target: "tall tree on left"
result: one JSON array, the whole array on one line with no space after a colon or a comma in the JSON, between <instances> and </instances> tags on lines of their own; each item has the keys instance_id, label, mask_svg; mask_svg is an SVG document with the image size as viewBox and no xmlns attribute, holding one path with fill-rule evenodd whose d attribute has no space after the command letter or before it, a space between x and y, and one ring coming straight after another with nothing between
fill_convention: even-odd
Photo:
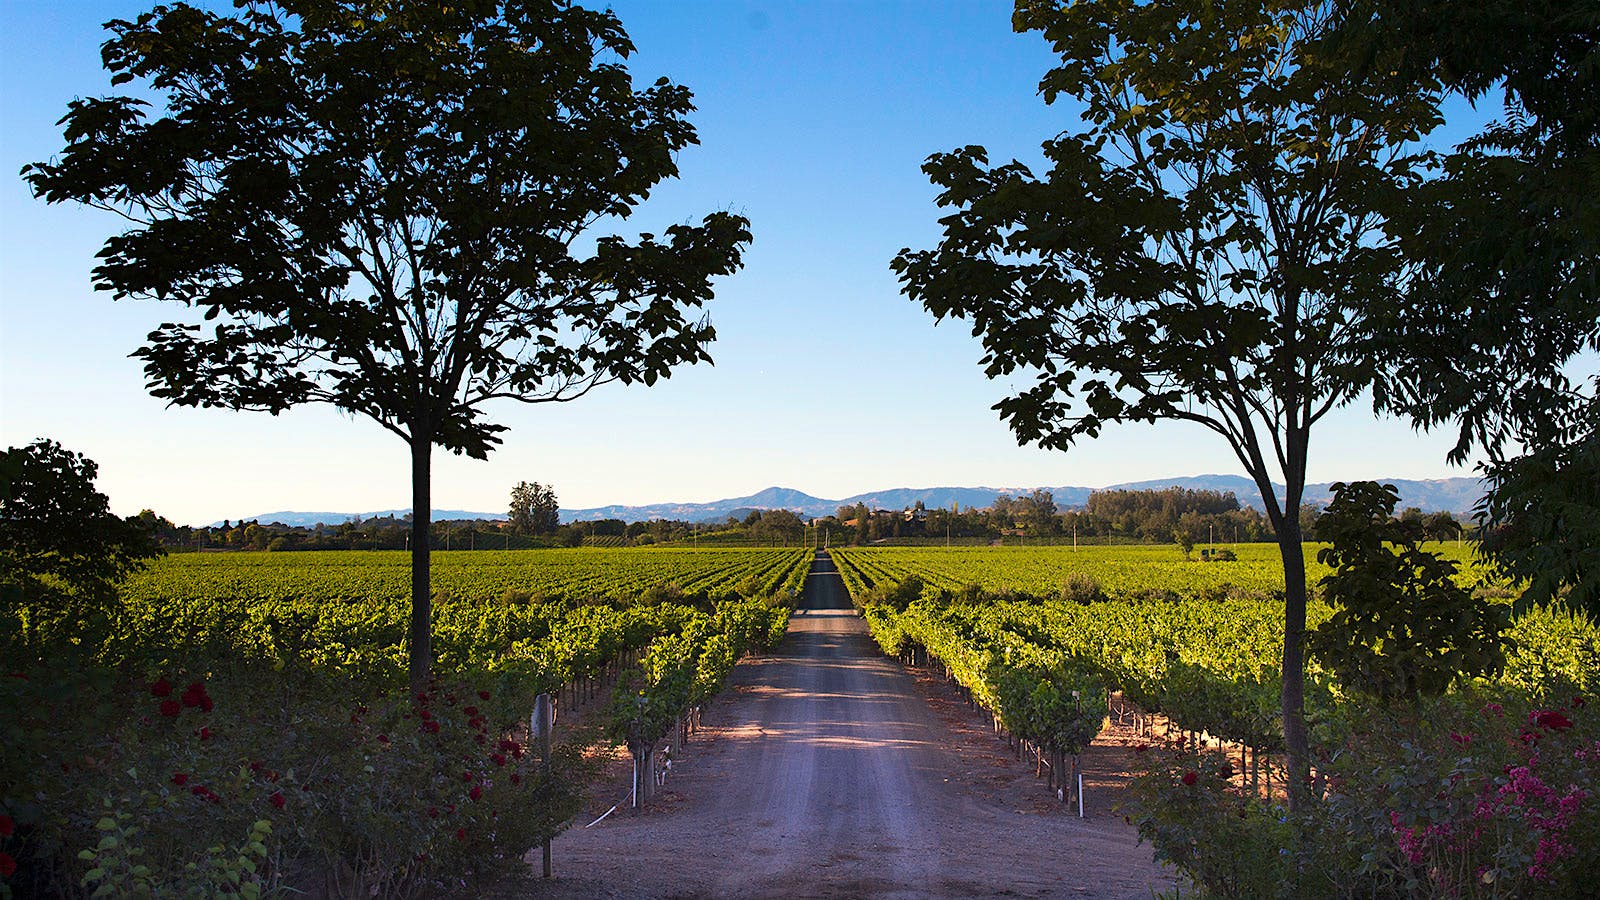
<instances>
[{"instance_id":1,"label":"tall tree on left","mask_svg":"<svg viewBox=\"0 0 1600 900\"><path fill-rule=\"evenodd\" d=\"M633 238L594 234L597 224L621 222L664 179L678 175L675 152L696 142L690 91L664 79L637 91L623 63L634 48L616 16L554 0L472 0L446 5L418 0L247 0L226 16L180 4L158 7L134 21L110 21L102 55L113 85L141 81L165 106L125 96L75 100L62 120L67 145L58 158L22 170L36 197L115 211L134 223L102 248L93 283L116 298L172 300L196 311L185 321L162 324L134 355L144 361L150 392L175 404L280 412L299 403L323 402L369 417L407 442L411 450L413 506L410 678L420 686L430 671L430 462L433 446L483 459L505 429L484 419L484 404L499 397L531 403L571 400L608 381L653 383L679 364L706 360L714 331L699 309L712 295L712 279L736 272L750 238L747 220L724 212Z\"/></svg>"}]
</instances>

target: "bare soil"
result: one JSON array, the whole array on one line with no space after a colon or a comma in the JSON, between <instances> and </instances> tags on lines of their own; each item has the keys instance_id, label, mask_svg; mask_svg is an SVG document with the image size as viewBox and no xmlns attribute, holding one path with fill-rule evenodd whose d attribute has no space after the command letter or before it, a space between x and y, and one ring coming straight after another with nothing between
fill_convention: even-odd
<instances>
[{"instance_id":1,"label":"bare soil","mask_svg":"<svg viewBox=\"0 0 1600 900\"><path fill-rule=\"evenodd\" d=\"M636 813L627 806L628 762L624 751L612 756L580 819L553 843L555 878L508 884L504 895L544 898L727 897L1147 897L1175 885L1116 809L1137 740L1129 729L1110 727L1083 758L1087 818L1081 819L1036 777L1033 760L1019 761L983 712L970 706L940 672L906 668L881 654L843 597L843 589L825 558L818 562L802 608L791 620L789 636L772 655L745 659L675 763L672 776L647 807ZM623 806L593 827L584 827L620 799Z\"/></svg>"}]
</instances>

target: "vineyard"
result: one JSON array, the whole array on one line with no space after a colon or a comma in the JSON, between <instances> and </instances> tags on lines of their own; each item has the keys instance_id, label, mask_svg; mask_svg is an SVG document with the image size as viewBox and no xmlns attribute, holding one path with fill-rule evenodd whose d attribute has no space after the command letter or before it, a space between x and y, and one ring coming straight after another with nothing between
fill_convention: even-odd
<instances>
[{"instance_id":1,"label":"vineyard","mask_svg":"<svg viewBox=\"0 0 1600 900\"><path fill-rule=\"evenodd\" d=\"M324 871L334 895L415 894L491 879L566 824L575 811L583 767L570 747L544 768L530 754L529 712L538 693L554 694L564 723L568 706L599 699L600 730L627 740L643 758L715 695L741 655L773 646L786 631L790 606L804 585L810 555L801 550L567 550L435 553L434 683L415 695L405 688L410 559L403 553L343 552L167 556L130 580L110 620L67 634L31 633L29 648L49 642L53 653L0 684L7 731L0 794L45 855L29 865L44 893L66 893L69 883L108 896L140 893L145 884L179 885L196 896L301 887L289 877L295 869ZM81 854L75 863L53 856L54 847ZM36 795L57 798L48 808L27 801Z\"/></svg>"},{"instance_id":2,"label":"vineyard","mask_svg":"<svg viewBox=\"0 0 1600 900\"><path fill-rule=\"evenodd\" d=\"M860 601L881 598L911 578L918 589L895 604L869 604L867 618L887 651L897 655L908 638L940 656L991 709L1007 660L1028 660L1024 668L1072 673L1068 680L1091 676L1147 711L1163 713L1188 728L1262 750L1275 751L1280 740L1278 673L1281 663L1281 603L1272 596L1283 584L1274 546L1243 547L1238 562L1186 563L1170 548L1116 547L1037 549L845 549L832 551L848 590ZM1600 630L1579 614L1535 609L1515 621L1509 635L1513 644L1497 683L1534 696L1585 694L1600 686ZM1327 720L1342 691L1314 662L1308 671L1307 702L1312 720ZM1312 601L1307 626L1313 630L1332 614L1326 603ZM1330 570L1312 562L1307 573L1312 585ZM1463 566L1460 579L1480 578L1472 566Z\"/></svg>"},{"instance_id":3,"label":"vineyard","mask_svg":"<svg viewBox=\"0 0 1600 900\"><path fill-rule=\"evenodd\" d=\"M1070 578L1089 577L1107 599L1135 599L1147 597L1212 598L1235 594L1265 595L1283 589L1282 564L1275 544L1216 545L1237 555L1236 561L1202 563L1186 560L1172 545L1160 545L949 548L931 547L846 548L833 551L842 576L855 596L879 582L898 583L913 574L932 590L959 591L974 584L991 593L1009 593L1038 598L1057 598ZM1430 545L1430 549L1461 565L1460 581L1473 584L1486 577L1468 547L1445 543ZM1316 561L1315 545L1307 545L1307 583L1314 585L1332 570Z\"/></svg>"},{"instance_id":4,"label":"vineyard","mask_svg":"<svg viewBox=\"0 0 1600 900\"><path fill-rule=\"evenodd\" d=\"M1180 855L1182 867L1225 894L1269 892L1289 876L1268 867L1258 883L1238 880L1238 870L1208 871L1214 859L1237 860L1237 843L1273 834L1283 786L1272 781L1283 748L1280 694L1283 613L1275 547L1246 548L1237 562L1183 562L1171 548L1093 548L1080 549L841 549L832 556L883 651L913 662L936 662L1054 773L1096 736L1108 713L1135 722L1153 741L1156 716L1174 753L1152 757L1150 771L1134 785L1145 811L1140 832ZM1335 855L1366 847L1365 874L1424 871L1429 860L1496 873L1515 892L1582 882L1582 866L1560 870L1548 864L1584 845L1570 830L1593 826L1596 817L1576 818L1577 800L1595 779L1592 722L1579 712L1600 685L1600 628L1579 612L1536 607L1511 621L1502 670L1432 702L1426 717L1395 720L1366 705L1313 659L1308 666L1305 699L1317 764L1315 790L1327 809L1314 849ZM1523 825L1502 827L1499 848L1462 837L1498 813ZM1468 563L1456 579L1500 597L1510 592ZM1564 778L1565 794L1506 788L1506 773L1518 772L1540 791ZM1393 834L1391 853L1372 863L1371 833ZM1327 602L1312 600L1307 626L1313 630L1333 614ZM1308 893L1339 895L1348 884L1304 886ZM1312 564L1307 573L1313 586L1329 570ZM1399 730L1378 742L1371 736L1385 727ZM1505 806L1485 805L1497 791Z\"/></svg>"}]
</instances>

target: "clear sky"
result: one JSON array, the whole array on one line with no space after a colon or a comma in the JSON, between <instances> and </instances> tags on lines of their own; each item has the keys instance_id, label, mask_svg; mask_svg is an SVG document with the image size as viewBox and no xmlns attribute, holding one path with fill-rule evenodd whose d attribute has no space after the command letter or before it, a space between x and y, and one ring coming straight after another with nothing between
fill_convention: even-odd
<instances>
[{"instance_id":1,"label":"clear sky","mask_svg":"<svg viewBox=\"0 0 1600 900\"><path fill-rule=\"evenodd\" d=\"M1005 0L806 2L628 0L612 4L640 51L628 65L639 83L665 75L695 91L701 144L681 154L682 178L659 189L633 221L645 231L726 208L749 216L755 237L742 272L720 284L711 312L718 331L713 366L690 367L652 388L611 386L571 404L492 407L491 418L511 428L488 461L436 457L435 507L502 511L512 484L524 479L553 484L564 507L707 500L744 495L776 483L828 498L890 487L1086 485L1241 470L1220 439L1194 425L1116 427L1064 454L1020 447L991 408L1009 387L982 377L979 346L960 321L941 324L901 294L887 263L901 247L929 247L939 239L934 191L918 168L927 154L968 144L985 144L994 159L1036 160L1040 142L1078 123L1070 107L1043 105L1035 85L1053 59L1039 36L1012 34ZM149 507L179 522L199 523L278 510L355 511L409 506L408 458L403 443L371 422L319 406L277 416L167 407L146 394L139 364L127 356L172 310L153 303L115 302L89 288L92 258L119 221L102 213L35 202L16 172L63 147L57 121L72 98L111 92L98 56L102 21L141 13L150 3L0 0L0 440L10 447L48 436L100 463L99 485L121 514ZM1310 480L1469 475L1444 463L1450 435L1421 435L1358 404L1333 415L1313 433ZM1447 136L1458 137L1484 120L1480 113L1457 106Z\"/></svg>"}]
</instances>

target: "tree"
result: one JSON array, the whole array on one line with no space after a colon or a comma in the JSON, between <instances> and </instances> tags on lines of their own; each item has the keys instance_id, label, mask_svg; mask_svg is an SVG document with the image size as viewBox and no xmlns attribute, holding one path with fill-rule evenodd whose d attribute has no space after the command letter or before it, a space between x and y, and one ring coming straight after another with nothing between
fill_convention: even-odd
<instances>
[{"instance_id":1,"label":"tree","mask_svg":"<svg viewBox=\"0 0 1600 900\"><path fill-rule=\"evenodd\" d=\"M1028 495L1018 498L1015 503L1018 518L1022 524L1031 534L1040 535L1057 534L1060 529L1058 510L1051 492L1041 488L1033 491Z\"/></svg>"},{"instance_id":2,"label":"tree","mask_svg":"<svg viewBox=\"0 0 1600 900\"><path fill-rule=\"evenodd\" d=\"M556 0L483 0L447 5L379 0L245 0L231 17L178 4L111 24L102 56L116 86L140 78L166 100L162 111L130 96L76 100L67 108L63 155L23 169L33 192L48 202L74 201L118 212L134 225L105 243L93 282L116 297L171 300L203 313L192 321L163 324L139 351L152 394L175 404L278 411L316 401L369 417L405 441L411 452L413 511L410 675L420 685L430 669L431 454L434 446L483 459L505 429L483 418L489 400L569 401L606 382L654 384L675 366L709 359L710 323L689 313L711 297L711 279L736 271L749 238L747 220L722 212L630 241L593 228L625 219L657 183L678 173L674 153L695 142L690 91L663 79L636 91L623 63L634 48L616 17Z\"/></svg>"},{"instance_id":3,"label":"tree","mask_svg":"<svg viewBox=\"0 0 1600 900\"><path fill-rule=\"evenodd\" d=\"M559 525L559 503L552 487L524 481L519 483L512 489L508 516L513 532L519 534L544 534L554 531Z\"/></svg>"},{"instance_id":4,"label":"tree","mask_svg":"<svg viewBox=\"0 0 1600 900\"><path fill-rule=\"evenodd\" d=\"M1395 261L1374 202L1414 182L1422 158L1407 145L1439 122L1435 97L1396 77L1350 78L1319 53L1334 13L1322 3L1056 2L1019 0L1013 22L1019 31L1040 31L1064 61L1040 81L1047 104L1066 94L1083 103L1084 131L1060 135L1042 145L1048 169L1039 176L1020 161L991 167L985 149L974 146L930 157L923 169L941 189L943 239L935 250L902 251L893 264L907 294L934 315L967 318L985 347L982 362L989 377L1031 378L1033 383L995 405L1020 441L1061 450L1115 422L1173 420L1196 423L1223 438L1256 483L1280 548L1286 586L1281 703L1293 809L1302 806L1309 754L1303 712L1306 588L1300 517L1312 427L1328 412L1356 398L1372 379L1365 318L1392 293Z\"/></svg>"},{"instance_id":5,"label":"tree","mask_svg":"<svg viewBox=\"0 0 1600 900\"><path fill-rule=\"evenodd\" d=\"M1455 680L1494 674L1505 662L1500 637L1510 618L1507 609L1455 584L1456 564L1417 547L1423 535L1423 524L1389 516L1400 496L1395 486L1368 482L1333 485L1335 496L1319 522L1319 533L1332 545L1318 551L1318 561L1335 570L1321 581L1326 599L1336 607L1333 616L1313 632L1308 642L1313 653L1337 675L1340 684L1386 700L1409 700L1442 694Z\"/></svg>"},{"instance_id":6,"label":"tree","mask_svg":"<svg viewBox=\"0 0 1600 900\"><path fill-rule=\"evenodd\" d=\"M20 643L12 646L12 652L38 654L55 636L83 638L104 628L117 600L117 588L123 579L162 552L138 517L123 519L110 513L107 497L94 488L98 466L85 456L67 450L55 442L41 439L25 447L11 447L0 458L0 604L5 608L0 620L7 627L20 627Z\"/></svg>"},{"instance_id":7,"label":"tree","mask_svg":"<svg viewBox=\"0 0 1600 900\"><path fill-rule=\"evenodd\" d=\"M1494 0L1460 3L1438 0L1351 0L1341 34L1342 50L1359 73L1397 62L1399 74L1422 83L1437 82L1474 102L1495 90L1504 95L1506 115L1444 157L1436 176L1391 199L1391 231L1412 270L1380 330L1391 364L1375 387L1378 403L1426 428L1456 427L1455 462L1481 450L1490 491L1478 511L1492 528L1484 549L1513 575L1531 583L1524 602L1544 602L1560 597L1600 615L1600 437L1600 373L1577 374L1568 365L1586 351L1600 350L1600 4L1590 0Z\"/></svg>"}]
</instances>

